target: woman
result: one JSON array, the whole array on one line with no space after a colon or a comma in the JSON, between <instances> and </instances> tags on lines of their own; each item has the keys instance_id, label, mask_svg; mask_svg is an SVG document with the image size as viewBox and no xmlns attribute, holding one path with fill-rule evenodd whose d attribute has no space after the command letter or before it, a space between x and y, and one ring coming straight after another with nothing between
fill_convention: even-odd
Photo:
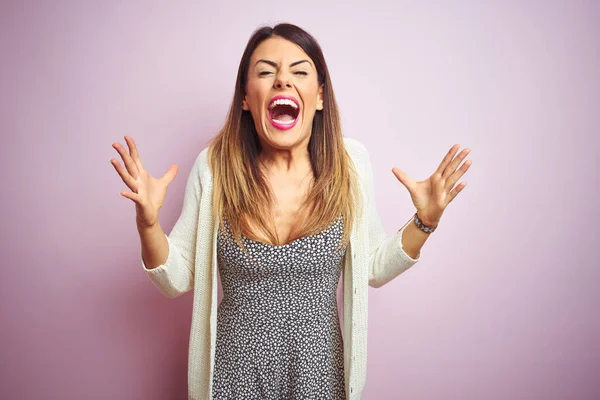
<instances>
[{"instance_id":1,"label":"woman","mask_svg":"<svg viewBox=\"0 0 600 400\"><path fill-rule=\"evenodd\" d=\"M417 212L395 235L387 238L376 210L371 166L368 153L358 141L342 137L337 107L328 70L321 49L313 37L295 25L281 24L257 30L249 41L240 62L233 101L223 129L197 157L187 181L182 213L168 237L161 228L157 217L168 186L178 173L174 164L162 178L153 178L145 171L133 139L126 137L129 153L119 144L114 144L126 167L111 159L113 165L130 190L120 193L135 202L142 247L142 265L153 282L167 297L176 297L194 288L194 302L189 353L188 390L190 399L260 398L277 399L306 398L335 399L360 399L366 375L367 286L380 287L419 261L421 247L437 226L445 208L466 185L453 186L470 166L469 160L457 168L469 152L466 148L456 157L458 145L452 147L434 174L425 181L416 182L398 169L392 170L400 182L408 189ZM342 337L337 313L336 296L337 282L343 270L344 320ZM224 296L217 309L217 273L221 278Z\"/></svg>"}]
</instances>

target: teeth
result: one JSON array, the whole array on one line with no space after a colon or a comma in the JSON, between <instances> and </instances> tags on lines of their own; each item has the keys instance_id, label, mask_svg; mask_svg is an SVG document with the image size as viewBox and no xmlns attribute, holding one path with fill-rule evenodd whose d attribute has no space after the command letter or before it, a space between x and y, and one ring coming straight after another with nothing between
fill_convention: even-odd
<instances>
[{"instance_id":1,"label":"teeth","mask_svg":"<svg viewBox=\"0 0 600 400\"><path fill-rule=\"evenodd\" d=\"M290 121L282 121L274 119L273 120L273 121L279 124L288 125L286 124L291 124L296 121L294 120L296 119L294 119Z\"/></svg>"},{"instance_id":2,"label":"teeth","mask_svg":"<svg viewBox=\"0 0 600 400\"><path fill-rule=\"evenodd\" d=\"M288 105L296 109L298 108L298 105L296 103L291 100L287 99L278 99L274 101L269 105L269 109L273 109L275 106L282 105Z\"/></svg>"}]
</instances>

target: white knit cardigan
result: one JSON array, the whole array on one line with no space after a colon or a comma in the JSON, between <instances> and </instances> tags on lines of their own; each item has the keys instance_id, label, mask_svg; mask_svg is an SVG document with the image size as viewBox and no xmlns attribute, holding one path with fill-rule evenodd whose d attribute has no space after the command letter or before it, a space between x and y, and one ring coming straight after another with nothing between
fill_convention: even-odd
<instances>
[{"instance_id":1,"label":"white knit cardigan","mask_svg":"<svg viewBox=\"0 0 600 400\"><path fill-rule=\"evenodd\" d=\"M157 288L167 297L174 298L194 288L192 321L189 345L188 374L188 398L195 400L211 399L216 337L218 275L216 238L218 231L218 221L212 210L212 177L207 158L207 147L200 152L194 163L186 183L182 212L169 235L165 235L169 245L169 253L165 264L152 269L147 269L142 258L142 266ZM387 283L420 260L420 252L414 260L402 248L401 240L403 229L388 237L385 233L376 208L373 175L368 152L364 146L355 139L344 138L345 147L354 163L359 177L360 197L358 207L365 203L367 212L360 218L355 218L343 272L343 329L345 384L347 399L360 399L366 378L368 286L379 287Z\"/></svg>"}]
</instances>

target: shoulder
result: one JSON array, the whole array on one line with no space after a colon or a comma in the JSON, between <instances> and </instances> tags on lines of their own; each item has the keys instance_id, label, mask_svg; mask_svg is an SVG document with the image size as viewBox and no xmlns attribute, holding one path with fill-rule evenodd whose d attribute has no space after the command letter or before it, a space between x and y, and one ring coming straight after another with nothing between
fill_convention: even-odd
<instances>
[{"instance_id":1,"label":"shoulder","mask_svg":"<svg viewBox=\"0 0 600 400\"><path fill-rule=\"evenodd\" d=\"M344 143L346 148L348 152L357 153L362 153L367 151L365 146L360 142L356 139L352 138L344 137Z\"/></svg>"},{"instance_id":2,"label":"shoulder","mask_svg":"<svg viewBox=\"0 0 600 400\"><path fill-rule=\"evenodd\" d=\"M359 169L363 169L369 162L369 153L366 147L360 142L357 139L344 137L344 142L346 150L355 165Z\"/></svg>"},{"instance_id":3,"label":"shoulder","mask_svg":"<svg viewBox=\"0 0 600 400\"><path fill-rule=\"evenodd\" d=\"M191 168L190 175L202 183L206 181L207 178L210 179L210 168L208 158L208 152L209 148L207 146L199 152L194 161Z\"/></svg>"},{"instance_id":4,"label":"shoulder","mask_svg":"<svg viewBox=\"0 0 600 400\"><path fill-rule=\"evenodd\" d=\"M198 155L196 159L195 163L198 164L199 169L204 169L208 168L209 164L208 158L209 152L209 147L205 147Z\"/></svg>"}]
</instances>

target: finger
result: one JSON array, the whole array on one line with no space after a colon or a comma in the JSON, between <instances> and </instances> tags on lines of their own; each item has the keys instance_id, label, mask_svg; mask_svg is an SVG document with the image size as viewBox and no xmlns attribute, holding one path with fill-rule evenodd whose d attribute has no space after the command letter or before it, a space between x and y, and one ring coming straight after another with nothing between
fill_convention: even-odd
<instances>
[{"instance_id":1,"label":"finger","mask_svg":"<svg viewBox=\"0 0 600 400\"><path fill-rule=\"evenodd\" d=\"M139 195L130 191L122 191L121 190L120 195L133 201L139 204L139 199L140 199Z\"/></svg>"},{"instance_id":2,"label":"finger","mask_svg":"<svg viewBox=\"0 0 600 400\"><path fill-rule=\"evenodd\" d=\"M128 136L124 136L130 150L130 154L132 158L137 165L139 170L143 170L144 168L140 158L138 150L134 140L130 137Z\"/></svg>"},{"instance_id":3,"label":"finger","mask_svg":"<svg viewBox=\"0 0 600 400\"><path fill-rule=\"evenodd\" d=\"M462 150L451 162L446 168L443 173L442 176L443 179L447 179L449 177L456 171L458 166L465 158L470 152L471 150L467 148L467 149Z\"/></svg>"},{"instance_id":4,"label":"finger","mask_svg":"<svg viewBox=\"0 0 600 400\"><path fill-rule=\"evenodd\" d=\"M129 154L123 146L119 143L114 143L113 146L121 156L127 170L134 180L139 176L139 171L137 166Z\"/></svg>"},{"instance_id":5,"label":"finger","mask_svg":"<svg viewBox=\"0 0 600 400\"><path fill-rule=\"evenodd\" d=\"M166 185L167 186L169 186L176 176L178 172L178 166L176 165L171 165L162 178L161 178Z\"/></svg>"},{"instance_id":6,"label":"finger","mask_svg":"<svg viewBox=\"0 0 600 400\"><path fill-rule=\"evenodd\" d=\"M458 185L449 193L450 199L448 202L448 204L452 202L461 191L466 187L467 183L468 182L462 182Z\"/></svg>"},{"instance_id":7,"label":"finger","mask_svg":"<svg viewBox=\"0 0 600 400\"><path fill-rule=\"evenodd\" d=\"M447 191L453 187L454 187L455 183L464 175L472 164L472 160L466 160L458 170L454 172L446 182L445 185L445 190Z\"/></svg>"},{"instance_id":8,"label":"finger","mask_svg":"<svg viewBox=\"0 0 600 400\"><path fill-rule=\"evenodd\" d=\"M137 192L137 183L135 179L122 167L118 160L114 159L110 159L110 161L113 166L125 184L133 191Z\"/></svg>"},{"instance_id":9,"label":"finger","mask_svg":"<svg viewBox=\"0 0 600 400\"><path fill-rule=\"evenodd\" d=\"M449 164L460 147L460 145L459 144L455 144L449 151L443 159L435 172L441 176L443 175L443 173Z\"/></svg>"},{"instance_id":10,"label":"finger","mask_svg":"<svg viewBox=\"0 0 600 400\"><path fill-rule=\"evenodd\" d=\"M415 181L411 179L408 175L399 169L397 168L393 168L392 171L398 180L399 181L411 192L415 189L416 183Z\"/></svg>"}]
</instances>

